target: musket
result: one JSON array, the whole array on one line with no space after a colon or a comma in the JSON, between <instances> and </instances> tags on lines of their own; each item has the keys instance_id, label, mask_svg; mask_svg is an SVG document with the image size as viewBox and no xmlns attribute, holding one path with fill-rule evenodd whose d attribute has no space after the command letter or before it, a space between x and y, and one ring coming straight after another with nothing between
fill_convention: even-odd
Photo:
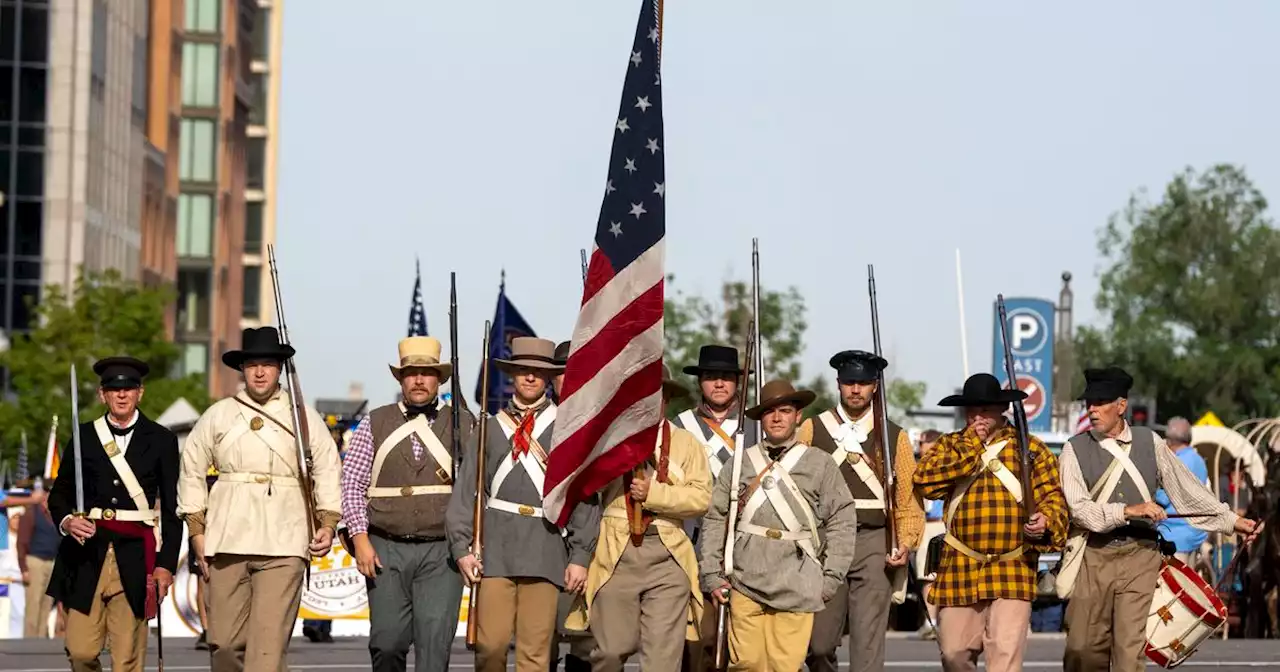
<instances>
[{"instance_id":1,"label":"musket","mask_svg":"<svg viewBox=\"0 0 1280 672\"><path fill-rule=\"evenodd\" d=\"M86 515L83 474L78 401L78 381L75 364L72 362L70 372L70 384L72 423L72 440L75 488L75 510L74 515L82 517Z\"/></svg>"},{"instance_id":2,"label":"musket","mask_svg":"<svg viewBox=\"0 0 1280 672\"><path fill-rule=\"evenodd\" d=\"M763 346L760 331L760 269L758 239L753 237L752 263L753 275L753 324L750 331L755 344L755 384L756 402L761 403L762 379L764 369ZM752 368L752 360L749 356L746 362L746 368Z\"/></svg>"},{"instance_id":3,"label":"musket","mask_svg":"<svg viewBox=\"0 0 1280 672\"><path fill-rule=\"evenodd\" d=\"M453 462L453 473L450 480L456 482L459 467L462 454L460 431L461 431L460 412L466 406L464 397L460 394L458 382L459 375L458 350L457 298L456 293L456 272L450 272L450 308L449 312L451 383L451 447Z\"/></svg>"},{"instance_id":4,"label":"musket","mask_svg":"<svg viewBox=\"0 0 1280 672\"><path fill-rule=\"evenodd\" d=\"M160 611L161 597L161 592L158 582L155 586L157 611L156 618L158 672L164 672L163 630L162 626L163 618Z\"/></svg>"},{"instance_id":5,"label":"musket","mask_svg":"<svg viewBox=\"0 0 1280 672\"><path fill-rule=\"evenodd\" d=\"M738 422L735 435L734 465L732 475L733 481L730 490L729 515L726 522L726 534L724 556L724 572L726 579L733 574L733 548L736 535L737 519L740 499L736 489L741 477L742 463L742 454L747 447L745 437L746 411L750 378L752 374L752 358L755 347L755 318L748 331L748 339L745 354L745 365L738 391ZM727 641L728 615L726 603L718 603L716 619L716 645L714 663L715 669L725 669L728 648Z\"/></svg>"},{"instance_id":6,"label":"musket","mask_svg":"<svg viewBox=\"0 0 1280 672\"><path fill-rule=\"evenodd\" d=\"M1024 513L1029 522L1036 510L1031 484L1031 448L1029 442L1028 420L1022 399L1012 403L1015 429L1020 452L1020 476ZM1008 333L1006 306L1002 294L998 294L997 301L998 314L1002 338L1005 370L1010 389L1018 390L1012 352L1012 348Z\"/></svg>"},{"instance_id":7,"label":"musket","mask_svg":"<svg viewBox=\"0 0 1280 672\"><path fill-rule=\"evenodd\" d=\"M485 460L488 412L490 349L490 335L491 323L487 320L484 325L483 354L481 373L481 402L478 411L475 494L473 501L473 530L470 551L477 561L482 561L483 547L483 530L485 501L484 497L486 464ZM473 581L470 587L467 622L466 645L468 649L474 650L476 645L478 620L476 615L478 605L479 577L471 577Z\"/></svg>"},{"instance_id":8,"label":"musket","mask_svg":"<svg viewBox=\"0 0 1280 672\"><path fill-rule=\"evenodd\" d=\"M886 383L883 369L877 373L877 384L873 399L875 414L874 421L876 426L883 472L886 525L886 552L892 556L899 546L895 519L896 476L893 464L895 446L891 444L885 392ZM878 306L873 264L868 264L868 281L874 354L878 357L882 356L880 333L878 318Z\"/></svg>"},{"instance_id":9,"label":"musket","mask_svg":"<svg viewBox=\"0 0 1280 672\"><path fill-rule=\"evenodd\" d=\"M311 472L312 462L310 449L309 432L301 386L295 362L292 357L284 362L290 394L291 411L299 474L298 480L304 504L307 527L308 545L316 534L316 510L313 492L314 485ZM269 264L273 287L279 333L283 345L290 345L290 340L282 302L282 296L278 274L278 268L273 245L268 245ZM308 560L305 566L306 581L305 585L309 586L311 564Z\"/></svg>"}]
</instances>

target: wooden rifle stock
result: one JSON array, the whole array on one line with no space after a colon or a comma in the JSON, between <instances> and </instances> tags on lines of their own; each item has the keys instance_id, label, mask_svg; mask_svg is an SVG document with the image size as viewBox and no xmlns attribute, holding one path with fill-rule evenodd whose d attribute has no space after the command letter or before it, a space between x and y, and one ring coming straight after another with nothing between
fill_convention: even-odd
<instances>
[{"instance_id":1,"label":"wooden rifle stock","mask_svg":"<svg viewBox=\"0 0 1280 672\"><path fill-rule=\"evenodd\" d=\"M1028 422L1023 401L1019 400L1012 403L1015 429L1020 452L1020 482L1023 493L1023 502L1024 514L1029 522L1036 510L1030 475L1031 469L1031 448L1029 440ZM1003 351L1006 376L1011 390L1018 390L1011 345L1008 333L1007 316L1003 295L999 294L997 298L997 306L1003 345Z\"/></svg>"},{"instance_id":2,"label":"wooden rifle stock","mask_svg":"<svg viewBox=\"0 0 1280 672\"><path fill-rule=\"evenodd\" d=\"M883 369L877 373L877 384L873 399L873 410L876 429L876 441L879 445L880 463L883 471L882 476L884 483L886 527L886 552L891 555L899 548L896 521L896 475L893 461L895 456L896 445L891 445L885 392L886 382ZM880 333L878 318L878 307L873 265L868 264L868 281L874 354L878 357L882 356Z\"/></svg>"},{"instance_id":3,"label":"wooden rifle stock","mask_svg":"<svg viewBox=\"0 0 1280 672\"><path fill-rule=\"evenodd\" d=\"M753 319L747 333L747 343L742 378L738 391L738 422L735 434L733 482L730 487L730 514L726 521L725 562L724 570L726 578L732 573L732 568L728 565L727 558L735 540L736 516L740 502L737 490L741 472L741 452L747 448L745 440L746 409L751 377L754 368L755 330L756 323ZM728 618L727 604L717 601L716 634L714 669L726 669L728 648L727 637ZM760 372L755 371L757 378ZM735 439L742 437L741 442Z\"/></svg>"},{"instance_id":4,"label":"wooden rifle stock","mask_svg":"<svg viewBox=\"0 0 1280 672\"><path fill-rule=\"evenodd\" d=\"M299 375L293 358L289 358L283 365L286 372L290 394L291 416L294 429L294 440L298 465L298 481L304 505L307 524L308 544L314 539L318 522L314 497L314 484L312 472L312 457L310 447L310 433ZM282 302L282 294L279 281L278 267L273 245L268 245L269 263L277 315L278 328L282 344L289 345L290 340ZM309 558L305 569L307 584L309 584L311 564Z\"/></svg>"},{"instance_id":5,"label":"wooden rifle stock","mask_svg":"<svg viewBox=\"0 0 1280 672\"><path fill-rule=\"evenodd\" d=\"M486 320L483 343L483 357L481 371L481 396L478 416L475 494L473 501L473 531L471 545L471 551L477 561L482 561L483 547L483 531L485 500L486 449L488 410L490 351L490 322ZM466 645L468 649L474 650L477 640L479 577L471 577L473 581L470 587L466 639Z\"/></svg>"}]
</instances>

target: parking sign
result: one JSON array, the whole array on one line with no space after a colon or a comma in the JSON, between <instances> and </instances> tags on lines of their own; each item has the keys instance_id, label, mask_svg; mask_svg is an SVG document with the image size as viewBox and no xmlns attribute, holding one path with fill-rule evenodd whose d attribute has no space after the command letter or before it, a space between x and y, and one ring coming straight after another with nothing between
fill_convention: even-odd
<instances>
[{"instance_id":1,"label":"parking sign","mask_svg":"<svg viewBox=\"0 0 1280 672\"><path fill-rule=\"evenodd\" d=\"M1055 305L1048 300L1029 298L1005 298L1008 331L1018 388L1029 394L1024 403L1030 431L1034 433L1050 432L1052 428L1054 329ZM993 372L1002 384L1007 384L1004 357L1004 349L998 311L993 303Z\"/></svg>"}]
</instances>

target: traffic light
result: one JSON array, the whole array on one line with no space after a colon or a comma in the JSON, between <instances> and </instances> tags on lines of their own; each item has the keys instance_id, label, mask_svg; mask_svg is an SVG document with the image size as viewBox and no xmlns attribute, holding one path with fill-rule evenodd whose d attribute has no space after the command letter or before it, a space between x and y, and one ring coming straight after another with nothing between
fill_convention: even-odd
<instances>
[{"instance_id":1,"label":"traffic light","mask_svg":"<svg viewBox=\"0 0 1280 672\"><path fill-rule=\"evenodd\" d=\"M1146 405L1134 405L1130 407L1130 424L1134 426L1149 426L1152 420L1150 416L1149 410Z\"/></svg>"}]
</instances>

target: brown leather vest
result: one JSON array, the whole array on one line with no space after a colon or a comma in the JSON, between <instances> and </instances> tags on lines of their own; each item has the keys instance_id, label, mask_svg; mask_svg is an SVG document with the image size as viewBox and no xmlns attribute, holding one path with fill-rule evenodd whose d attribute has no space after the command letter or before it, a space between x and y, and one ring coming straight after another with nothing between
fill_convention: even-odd
<instances>
[{"instance_id":1,"label":"brown leather vest","mask_svg":"<svg viewBox=\"0 0 1280 672\"><path fill-rule=\"evenodd\" d=\"M450 497L449 493L369 498L368 515L370 528L393 536L438 539L445 537L445 514ZM410 486L453 485L448 474L424 445L421 459L415 459L411 439L406 437L393 446L386 448L389 453L373 486L395 488ZM390 435L407 422L398 405L392 404L372 410L369 416L375 452ZM451 451L451 419L452 407L441 408L430 428L447 451ZM461 419L461 438L465 442L473 423L470 414L464 410Z\"/></svg>"},{"instance_id":2,"label":"brown leather vest","mask_svg":"<svg viewBox=\"0 0 1280 672\"><path fill-rule=\"evenodd\" d=\"M866 484L857 476L848 460L842 460L840 470L854 499L873 499L874 495ZM822 420L815 415L812 420L813 426L812 446L831 454L838 452L844 453L827 430ZM884 509L866 509L858 508L857 513L857 523L859 528L883 528L886 523ZM873 470L883 485L882 459L874 438L874 431L861 446ZM888 423L891 446L896 448L902 428L891 421ZM886 491L885 496L890 498L894 494Z\"/></svg>"}]
</instances>

